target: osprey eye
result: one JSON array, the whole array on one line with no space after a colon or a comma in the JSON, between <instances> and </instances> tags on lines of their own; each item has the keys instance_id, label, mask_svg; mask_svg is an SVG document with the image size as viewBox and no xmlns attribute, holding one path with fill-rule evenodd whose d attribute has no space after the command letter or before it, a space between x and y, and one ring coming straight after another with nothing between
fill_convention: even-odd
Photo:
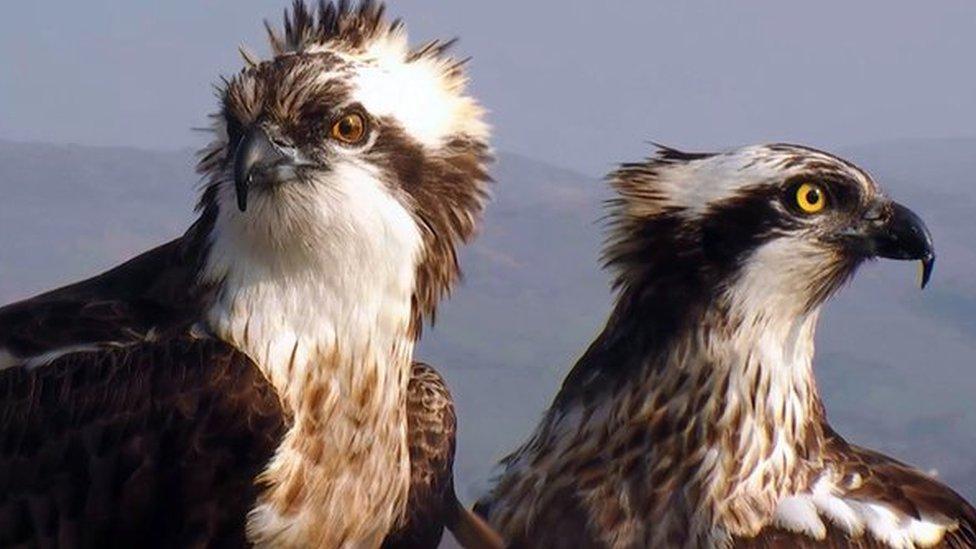
<instances>
[{"instance_id":1,"label":"osprey eye","mask_svg":"<svg viewBox=\"0 0 976 549\"><path fill-rule=\"evenodd\" d=\"M809 183L803 183L797 187L795 198L797 206L805 213L810 214L814 214L823 210L827 204L827 198L826 193L820 185Z\"/></svg>"},{"instance_id":2,"label":"osprey eye","mask_svg":"<svg viewBox=\"0 0 976 549\"><path fill-rule=\"evenodd\" d=\"M366 136L367 124L364 116L358 113L350 113L344 115L333 123L330 134L332 138L345 144L357 144Z\"/></svg>"}]
</instances>

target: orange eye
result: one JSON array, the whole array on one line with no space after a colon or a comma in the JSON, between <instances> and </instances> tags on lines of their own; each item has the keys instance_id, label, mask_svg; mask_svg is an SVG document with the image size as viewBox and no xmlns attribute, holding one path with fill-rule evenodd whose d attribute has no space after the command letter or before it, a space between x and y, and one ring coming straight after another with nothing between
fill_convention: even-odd
<instances>
[{"instance_id":1,"label":"orange eye","mask_svg":"<svg viewBox=\"0 0 976 549\"><path fill-rule=\"evenodd\" d=\"M820 185L808 183L803 183L797 188L796 195L796 202L799 208L804 212L810 214L814 214L823 210L827 204L827 200L826 193Z\"/></svg>"},{"instance_id":2,"label":"orange eye","mask_svg":"<svg viewBox=\"0 0 976 549\"><path fill-rule=\"evenodd\" d=\"M367 132L367 126L365 118L360 113L350 113L343 116L334 122L330 132L332 138L345 144L356 144L362 141Z\"/></svg>"}]
</instances>

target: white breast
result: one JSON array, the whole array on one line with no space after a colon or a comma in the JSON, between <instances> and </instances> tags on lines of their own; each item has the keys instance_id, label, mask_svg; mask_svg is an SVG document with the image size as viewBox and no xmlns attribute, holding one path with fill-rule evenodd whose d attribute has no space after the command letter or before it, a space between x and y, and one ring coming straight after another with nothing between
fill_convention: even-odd
<instances>
[{"instance_id":1,"label":"white breast","mask_svg":"<svg viewBox=\"0 0 976 549\"><path fill-rule=\"evenodd\" d=\"M414 342L409 331L416 266L422 250L422 238L412 217L369 168L349 161L337 165L327 181L289 184L253 202L244 215L233 206L233 189L221 188L221 209L204 275L221 289L207 320L216 335L242 350L258 364L292 410L294 423L261 478L269 486L249 516L248 530L251 541L271 546L377 546L405 509L409 483L404 403Z\"/></svg>"}]
</instances>

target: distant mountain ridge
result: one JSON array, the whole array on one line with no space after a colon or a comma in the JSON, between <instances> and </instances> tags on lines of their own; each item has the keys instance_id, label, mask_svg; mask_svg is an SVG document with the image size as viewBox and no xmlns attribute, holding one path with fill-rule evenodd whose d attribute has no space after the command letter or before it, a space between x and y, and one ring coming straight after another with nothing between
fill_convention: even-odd
<instances>
[{"instance_id":1,"label":"distant mountain ridge","mask_svg":"<svg viewBox=\"0 0 976 549\"><path fill-rule=\"evenodd\" d=\"M818 337L817 374L832 423L850 440L897 456L926 470L933 469L964 494L976 499L976 409L971 405L976 389L976 276L976 193L972 181L976 168L976 139L895 141L838 151L870 170L891 195L919 212L933 230L939 255L932 286L923 294L914 287L914 265L886 263L866 266L851 285L828 306ZM480 238L463 252L465 282L439 311L437 325L427 331L418 356L437 365L445 373L459 403L461 436L457 467L462 495L471 500L495 461L527 436L576 358L595 335L609 311L608 276L599 269L598 256L603 234L602 201L610 196L603 181L515 154L501 153L494 169L494 196ZM138 252L179 235L192 221L197 182L190 151L163 152L0 141L0 290L0 302L9 302L101 271Z\"/></svg>"}]
</instances>

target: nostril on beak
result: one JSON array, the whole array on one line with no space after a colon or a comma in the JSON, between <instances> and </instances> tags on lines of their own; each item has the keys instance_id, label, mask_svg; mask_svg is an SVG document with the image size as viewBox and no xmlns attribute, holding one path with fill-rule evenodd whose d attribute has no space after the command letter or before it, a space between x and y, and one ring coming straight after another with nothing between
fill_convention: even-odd
<instances>
[{"instance_id":1,"label":"nostril on beak","mask_svg":"<svg viewBox=\"0 0 976 549\"><path fill-rule=\"evenodd\" d=\"M864 213L863 218L866 221L875 222L882 221L885 216L885 205L881 203L877 203L873 205Z\"/></svg>"},{"instance_id":2,"label":"nostril on beak","mask_svg":"<svg viewBox=\"0 0 976 549\"><path fill-rule=\"evenodd\" d=\"M275 147L279 149L288 150L294 148L294 144L288 139L270 133L266 133L268 139L271 144Z\"/></svg>"}]
</instances>

